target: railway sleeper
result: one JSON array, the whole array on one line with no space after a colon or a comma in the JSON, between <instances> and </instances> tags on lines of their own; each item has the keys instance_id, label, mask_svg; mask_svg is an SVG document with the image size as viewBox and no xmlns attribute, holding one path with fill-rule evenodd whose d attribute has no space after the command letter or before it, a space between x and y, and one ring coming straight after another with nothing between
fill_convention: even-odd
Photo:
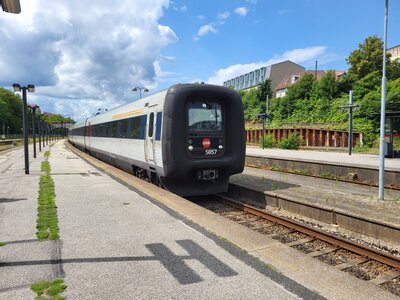
<instances>
[{"instance_id":1,"label":"railway sleeper","mask_svg":"<svg viewBox=\"0 0 400 300\"><path fill-rule=\"evenodd\" d=\"M342 270L358 265L366 262L370 260L369 258L363 257L358 257L342 264L336 265L335 267L341 270Z\"/></svg>"},{"instance_id":2,"label":"railway sleeper","mask_svg":"<svg viewBox=\"0 0 400 300\"><path fill-rule=\"evenodd\" d=\"M383 283L391 280L399 276L400 276L400 270L389 270L381 274L375 278L370 280L369 282L376 285L379 285Z\"/></svg>"},{"instance_id":3,"label":"railway sleeper","mask_svg":"<svg viewBox=\"0 0 400 300\"><path fill-rule=\"evenodd\" d=\"M308 253L307 255L312 257L316 257L322 255L338 250L339 248L335 246L329 246L320 250Z\"/></svg>"}]
</instances>

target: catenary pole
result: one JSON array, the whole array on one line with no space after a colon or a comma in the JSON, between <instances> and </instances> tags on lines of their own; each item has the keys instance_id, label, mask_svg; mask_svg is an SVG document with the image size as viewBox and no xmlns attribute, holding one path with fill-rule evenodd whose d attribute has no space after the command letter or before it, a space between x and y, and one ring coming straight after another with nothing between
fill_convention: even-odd
<instances>
[{"instance_id":1,"label":"catenary pole","mask_svg":"<svg viewBox=\"0 0 400 300\"><path fill-rule=\"evenodd\" d=\"M378 200L384 200L384 171L385 155L384 151L385 141L385 114L386 92L386 65L387 33L388 11L388 0L385 0L385 5L384 28L384 33L383 56L383 60L382 79L381 108L380 131L380 148L379 171L379 189Z\"/></svg>"}]
</instances>

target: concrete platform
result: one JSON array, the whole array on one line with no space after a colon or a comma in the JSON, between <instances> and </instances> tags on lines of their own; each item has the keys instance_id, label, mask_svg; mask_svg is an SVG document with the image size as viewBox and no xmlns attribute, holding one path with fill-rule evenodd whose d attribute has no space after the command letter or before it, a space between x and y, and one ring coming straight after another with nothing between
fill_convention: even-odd
<instances>
[{"instance_id":1,"label":"concrete platform","mask_svg":"<svg viewBox=\"0 0 400 300\"><path fill-rule=\"evenodd\" d=\"M55 183L60 232L60 240L56 242L38 242L34 237L38 176L23 176L23 167L9 167L8 163L14 156L16 161L22 158L19 151L10 152L4 160L0 154L0 197L7 200L0 202L0 241L7 242L6 246L0 247L0 299L32 299L33 295L29 290L30 284L39 279L51 279L58 276L64 277L68 287L65 294L69 299L157 299L161 298L180 299L319 299L323 297L331 299L351 299L364 298L397 299L393 295L367 282L360 280L249 229L213 213L197 205L103 163L83 153L76 151L86 162L68 149L61 141L51 148L50 162ZM38 168L41 156L31 165L39 176Z\"/></svg>"},{"instance_id":2,"label":"concrete platform","mask_svg":"<svg viewBox=\"0 0 400 300\"><path fill-rule=\"evenodd\" d=\"M378 184L379 172L379 155L353 153L351 156L346 153L299 150L269 149L262 149L258 147L248 146L246 149L246 161L248 164L264 166L274 166L282 168L309 172L314 175L327 174L342 177L357 175L358 180ZM400 159L392 158L390 159L385 159L385 184L400 187Z\"/></svg>"}]
</instances>

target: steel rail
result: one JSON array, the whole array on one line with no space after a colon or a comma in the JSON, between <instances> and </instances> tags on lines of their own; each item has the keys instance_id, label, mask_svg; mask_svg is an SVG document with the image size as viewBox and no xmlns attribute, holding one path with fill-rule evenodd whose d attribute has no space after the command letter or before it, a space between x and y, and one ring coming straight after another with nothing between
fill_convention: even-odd
<instances>
[{"instance_id":1,"label":"steel rail","mask_svg":"<svg viewBox=\"0 0 400 300\"><path fill-rule=\"evenodd\" d=\"M396 268L400 269L400 258L385 252L380 251L334 235L289 219L285 217L273 215L273 214L239 202L224 196L219 195L221 198L221 202L225 202L226 204L241 210L258 216L279 224L291 228L300 232L314 237L331 244L363 256L390 266Z\"/></svg>"}]
</instances>

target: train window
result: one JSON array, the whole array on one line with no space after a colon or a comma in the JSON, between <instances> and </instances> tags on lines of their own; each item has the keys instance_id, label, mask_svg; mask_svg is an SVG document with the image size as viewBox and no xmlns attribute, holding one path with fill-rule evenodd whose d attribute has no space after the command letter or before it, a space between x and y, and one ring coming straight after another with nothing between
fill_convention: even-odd
<instances>
[{"instance_id":1,"label":"train window","mask_svg":"<svg viewBox=\"0 0 400 300\"><path fill-rule=\"evenodd\" d=\"M222 114L221 105L217 103L213 102L203 101L193 101L188 104L188 125L190 131L222 131Z\"/></svg>"},{"instance_id":2,"label":"train window","mask_svg":"<svg viewBox=\"0 0 400 300\"><path fill-rule=\"evenodd\" d=\"M110 122L110 137L117 137L117 122Z\"/></svg>"},{"instance_id":3,"label":"train window","mask_svg":"<svg viewBox=\"0 0 400 300\"><path fill-rule=\"evenodd\" d=\"M140 136L140 118L138 117L136 117L132 119L131 124L131 133L130 137L134 139L138 139Z\"/></svg>"},{"instance_id":4,"label":"train window","mask_svg":"<svg viewBox=\"0 0 400 300\"><path fill-rule=\"evenodd\" d=\"M150 113L149 122L148 136L150 139L153 135L154 129L154 112L152 112Z\"/></svg>"},{"instance_id":5,"label":"train window","mask_svg":"<svg viewBox=\"0 0 400 300\"><path fill-rule=\"evenodd\" d=\"M126 138L128 133L128 120L126 119L124 120L123 120L119 122L120 124L120 137L122 138Z\"/></svg>"}]
</instances>

